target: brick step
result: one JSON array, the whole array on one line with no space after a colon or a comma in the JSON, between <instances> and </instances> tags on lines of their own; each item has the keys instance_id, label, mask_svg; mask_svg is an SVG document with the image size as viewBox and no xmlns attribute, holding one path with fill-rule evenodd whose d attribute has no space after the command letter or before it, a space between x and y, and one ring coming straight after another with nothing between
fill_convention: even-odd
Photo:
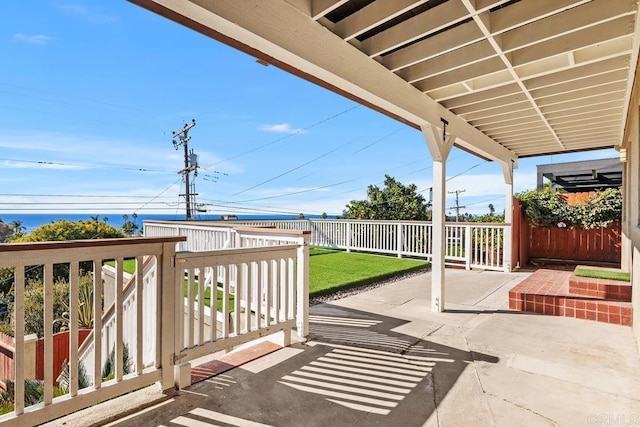
<instances>
[{"instance_id":1,"label":"brick step","mask_svg":"<svg viewBox=\"0 0 640 427\"><path fill-rule=\"evenodd\" d=\"M529 277L509 291L509 309L551 315L577 318L630 326L632 322L632 307L630 302L606 300L575 294L570 291L569 279L573 272L541 269L536 271Z\"/></svg>"},{"instance_id":2,"label":"brick step","mask_svg":"<svg viewBox=\"0 0 640 427\"><path fill-rule=\"evenodd\" d=\"M572 273L569 279L569 293L591 298L631 302L632 290L632 285L628 282L615 280L579 277ZM605 270L609 269L594 267L578 266L575 270L583 268Z\"/></svg>"},{"instance_id":3,"label":"brick step","mask_svg":"<svg viewBox=\"0 0 640 427\"><path fill-rule=\"evenodd\" d=\"M630 283L612 280L587 278L572 276L569 280L569 292L574 295L579 296L593 298L603 300L614 300L618 301L631 302L632 288Z\"/></svg>"}]
</instances>

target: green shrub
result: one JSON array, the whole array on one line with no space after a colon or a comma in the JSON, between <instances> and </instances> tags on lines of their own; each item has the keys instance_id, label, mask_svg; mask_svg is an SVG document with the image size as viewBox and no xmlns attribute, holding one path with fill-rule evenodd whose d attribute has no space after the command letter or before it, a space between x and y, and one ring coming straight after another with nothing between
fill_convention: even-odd
<instances>
[{"instance_id":1,"label":"green shrub","mask_svg":"<svg viewBox=\"0 0 640 427\"><path fill-rule=\"evenodd\" d=\"M570 205L560 192L542 191L527 191L516 195L522 204L526 216L533 226L570 228L577 227L589 229L591 228L606 227L616 220L620 219L622 215L622 193L616 189L607 189L595 196L590 197L586 202Z\"/></svg>"}]
</instances>

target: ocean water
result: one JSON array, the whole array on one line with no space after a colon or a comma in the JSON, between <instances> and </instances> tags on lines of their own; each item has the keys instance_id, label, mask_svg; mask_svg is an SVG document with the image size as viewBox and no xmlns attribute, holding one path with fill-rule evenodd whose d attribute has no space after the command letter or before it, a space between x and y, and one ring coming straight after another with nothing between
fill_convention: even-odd
<instances>
[{"instance_id":1,"label":"ocean water","mask_svg":"<svg viewBox=\"0 0 640 427\"><path fill-rule=\"evenodd\" d=\"M73 214L43 214L21 213L0 213L0 218L4 223L9 223L15 220L21 221L27 232L28 232L41 225L50 223L61 219L70 221L89 220L97 214L100 219L107 218L107 222L117 228L123 225L124 221L121 214L114 213L106 214L77 213ZM186 215L182 214L139 214L135 222L142 227L143 220L184 220ZM266 219L297 219L298 215L238 215L238 219L243 220ZM221 216L217 215L198 215L196 220L219 220ZM316 218L320 216L310 215L306 218ZM132 220L131 215L128 216Z\"/></svg>"}]
</instances>

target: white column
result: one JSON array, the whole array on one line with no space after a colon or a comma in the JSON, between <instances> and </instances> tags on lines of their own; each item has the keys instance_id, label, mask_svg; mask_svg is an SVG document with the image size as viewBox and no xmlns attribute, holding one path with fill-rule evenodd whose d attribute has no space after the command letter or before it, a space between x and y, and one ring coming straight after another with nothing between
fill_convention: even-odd
<instances>
[{"instance_id":1,"label":"white column","mask_svg":"<svg viewBox=\"0 0 640 427\"><path fill-rule=\"evenodd\" d=\"M456 137L451 135L444 138L441 132L435 126L427 124L421 128L433 160L433 189L432 212L432 239L433 243L432 250L432 261L431 310L437 312L445 311L445 251L446 247L445 232L446 160Z\"/></svg>"},{"instance_id":2,"label":"white column","mask_svg":"<svg viewBox=\"0 0 640 427\"><path fill-rule=\"evenodd\" d=\"M505 217L504 221L507 225L504 231L503 260L503 268L505 272L510 272L512 269L512 240L513 218L513 170L515 166L515 162L510 161L506 162L501 162L502 166L505 183Z\"/></svg>"}]
</instances>

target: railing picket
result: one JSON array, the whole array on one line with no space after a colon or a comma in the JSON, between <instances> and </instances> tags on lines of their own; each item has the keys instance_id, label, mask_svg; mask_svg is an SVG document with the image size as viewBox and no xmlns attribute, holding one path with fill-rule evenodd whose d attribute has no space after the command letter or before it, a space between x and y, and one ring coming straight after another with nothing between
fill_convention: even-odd
<instances>
[{"instance_id":1,"label":"railing picket","mask_svg":"<svg viewBox=\"0 0 640 427\"><path fill-rule=\"evenodd\" d=\"M234 332L236 336L241 334L241 318L242 292L242 282L243 280L241 268L240 269L236 263L231 266L235 272L236 280L235 290L234 321Z\"/></svg>"},{"instance_id":2,"label":"railing picket","mask_svg":"<svg viewBox=\"0 0 640 427\"><path fill-rule=\"evenodd\" d=\"M116 277L115 300L116 326L115 343L115 376L116 382L121 382L123 377L124 369L124 352L123 329L123 284L124 286L123 273L124 261L122 257L118 257L116 260Z\"/></svg>"},{"instance_id":3,"label":"railing picket","mask_svg":"<svg viewBox=\"0 0 640 427\"><path fill-rule=\"evenodd\" d=\"M184 316L187 320L187 324L186 327L188 331L188 343L187 347L189 348L193 347L194 343L194 332L195 316L194 312L195 292L194 293L195 275L194 268L189 268L187 271L187 280L188 292L187 303L185 308L188 314ZM182 285L182 283L177 283L178 286Z\"/></svg>"},{"instance_id":4,"label":"railing picket","mask_svg":"<svg viewBox=\"0 0 640 427\"><path fill-rule=\"evenodd\" d=\"M205 285L206 277L204 264L198 268L198 342L200 345L204 343L205 316L205 310L204 312L205 303L204 305L205 297Z\"/></svg>"},{"instance_id":5,"label":"railing picket","mask_svg":"<svg viewBox=\"0 0 640 427\"><path fill-rule=\"evenodd\" d=\"M252 282L253 276L252 272L251 263L244 263L240 265L243 270L243 277L244 281L243 286L244 287L243 292L245 296L245 303L244 322L246 326L246 333L250 332L252 329L251 312L252 314Z\"/></svg>"},{"instance_id":6,"label":"railing picket","mask_svg":"<svg viewBox=\"0 0 640 427\"><path fill-rule=\"evenodd\" d=\"M14 329L15 335L14 339L15 345L15 360L14 375L15 373L14 394L14 411L16 415L24 414L24 404L25 398L24 393L25 383L24 385L25 373L24 358L19 356L24 354L24 329L25 325L24 318L25 311L24 302L25 272L25 266L19 264L14 267L14 281L15 287L14 302L15 324Z\"/></svg>"},{"instance_id":7,"label":"railing picket","mask_svg":"<svg viewBox=\"0 0 640 427\"><path fill-rule=\"evenodd\" d=\"M135 315L136 321L136 374L141 376L143 369L143 333L144 329L143 325L146 320L143 315L143 290L144 280L143 275L144 271L144 261L142 255L135 258L135 287L136 295L135 299L136 305Z\"/></svg>"},{"instance_id":8,"label":"railing picket","mask_svg":"<svg viewBox=\"0 0 640 427\"><path fill-rule=\"evenodd\" d=\"M267 270L266 274L267 280L266 284L267 292L267 311L265 314L266 322L266 326L271 326L272 322L273 304L273 282L274 284L273 276L274 274L273 269L273 265L274 261L271 259L266 261L267 265Z\"/></svg>"},{"instance_id":9,"label":"railing picket","mask_svg":"<svg viewBox=\"0 0 640 427\"><path fill-rule=\"evenodd\" d=\"M54 381L53 374L53 299L53 266L50 262L44 265L44 352L43 356L44 362L44 404L49 406L52 402L53 396L53 385Z\"/></svg>"},{"instance_id":10,"label":"railing picket","mask_svg":"<svg viewBox=\"0 0 640 427\"><path fill-rule=\"evenodd\" d=\"M255 273L255 296L256 294L255 303L256 329L262 329L262 321L261 317L262 315L263 293L263 260L258 262L254 263Z\"/></svg>"},{"instance_id":11,"label":"railing picket","mask_svg":"<svg viewBox=\"0 0 640 427\"><path fill-rule=\"evenodd\" d=\"M102 259L95 259L93 262L93 285L94 299L93 304L94 320L93 335L94 357L94 363L93 376L94 388L99 389L101 386L102 380L101 376L102 372L102 331L103 325L102 321L103 313L102 303L103 299L102 270ZM45 384L47 381L45 378Z\"/></svg>"},{"instance_id":12,"label":"railing picket","mask_svg":"<svg viewBox=\"0 0 640 427\"><path fill-rule=\"evenodd\" d=\"M218 282L218 270L217 266L210 266L211 270L212 278L211 285L209 310L210 314L210 334L209 338L211 342L217 341L217 322L218 290L217 286Z\"/></svg>"},{"instance_id":13,"label":"railing picket","mask_svg":"<svg viewBox=\"0 0 640 427\"><path fill-rule=\"evenodd\" d=\"M78 363L78 308L79 286L79 267L78 262L70 262L69 285L69 363L69 393L71 397L76 396L79 388L78 379L79 368Z\"/></svg>"},{"instance_id":14,"label":"railing picket","mask_svg":"<svg viewBox=\"0 0 640 427\"><path fill-rule=\"evenodd\" d=\"M223 312L222 321L222 338L229 338L229 317L230 313L229 302L229 271L230 267L229 265L222 266L224 276L222 280L222 314Z\"/></svg>"}]
</instances>

